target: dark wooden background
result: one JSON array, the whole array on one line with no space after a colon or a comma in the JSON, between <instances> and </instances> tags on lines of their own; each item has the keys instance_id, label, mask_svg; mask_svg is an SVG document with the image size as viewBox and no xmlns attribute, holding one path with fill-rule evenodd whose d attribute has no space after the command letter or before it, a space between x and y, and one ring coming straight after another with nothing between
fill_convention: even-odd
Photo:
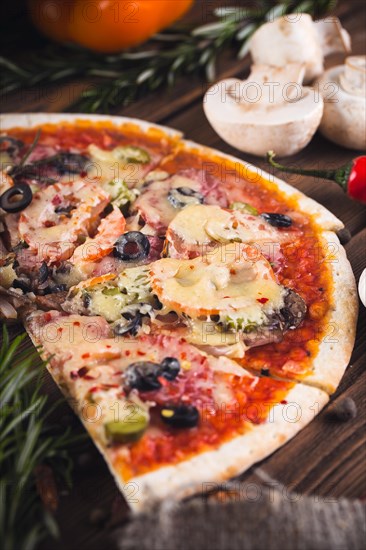
<instances>
[{"instance_id":1,"label":"dark wooden background","mask_svg":"<svg viewBox=\"0 0 366 550\"><path fill-rule=\"evenodd\" d=\"M341 384L332 401L338 402L347 397L354 398L358 411L357 418L344 423L333 420L327 408L293 440L261 464L262 469L274 479L303 494L312 494L329 499L341 497L366 498L365 403L366 375L365 371L366 343L365 308L361 305L356 344L350 364ZM109 524L127 517L127 510L103 461L92 444L86 444L85 453L77 461L73 490L61 495L58 517L62 534L59 543L49 542L43 548L59 549L109 548L106 540ZM113 113L136 117L167 125L184 132L187 138L232 154L265 168L264 160L239 153L221 141L208 124L202 110L202 97L206 87L198 78L189 77L180 81L173 90L151 95ZM287 181L329 209L343 221L353 237L345 247L357 280L366 265L366 207L349 200L334 183L290 175ZM56 112L64 110L70 102L89 82L81 81L63 85L44 87L40 90L22 91L2 99L2 112L15 112L39 111ZM358 152L342 149L316 134L310 146L290 160L297 165L323 168L342 164L357 156ZM339 2L335 12L352 36L354 54L366 54L366 3L356 0ZM249 71L250 58L237 61L233 51L221 56L218 77L246 77ZM200 24L206 22L208 13L216 5L230 5L230 2L210 2L198 1L189 18ZM78 422L64 405L61 420L65 425ZM45 388L54 400L60 397L51 380L47 379ZM258 482L253 469L241 476L243 480ZM341 56L331 56L327 61L327 67L343 61ZM21 327L12 327L12 335L21 331ZM31 347L29 339L25 345Z\"/></svg>"}]
</instances>

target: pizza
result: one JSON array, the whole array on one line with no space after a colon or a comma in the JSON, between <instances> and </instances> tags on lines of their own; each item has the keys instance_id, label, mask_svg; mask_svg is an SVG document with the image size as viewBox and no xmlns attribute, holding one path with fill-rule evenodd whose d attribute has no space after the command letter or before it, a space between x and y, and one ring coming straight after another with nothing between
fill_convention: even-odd
<instances>
[{"instance_id":1,"label":"pizza","mask_svg":"<svg viewBox=\"0 0 366 550\"><path fill-rule=\"evenodd\" d=\"M145 510L166 497L181 498L202 491L207 483L226 480L237 475L275 451L308 424L326 404L342 378L354 344L357 304L353 273L336 233L344 226L333 214L289 185L243 161L185 140L174 130L131 119L65 115L5 115L1 124L1 219L0 308L4 317L21 319L56 382L103 455L120 488L135 511Z\"/></svg>"}]
</instances>

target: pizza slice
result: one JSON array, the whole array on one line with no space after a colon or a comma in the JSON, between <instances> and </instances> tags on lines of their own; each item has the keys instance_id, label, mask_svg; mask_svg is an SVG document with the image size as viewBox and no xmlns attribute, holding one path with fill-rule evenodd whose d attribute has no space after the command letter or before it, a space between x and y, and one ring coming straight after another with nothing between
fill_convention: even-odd
<instances>
[{"instance_id":1,"label":"pizza slice","mask_svg":"<svg viewBox=\"0 0 366 550\"><path fill-rule=\"evenodd\" d=\"M292 437L314 417L328 401L328 395L320 390L298 384L254 376L230 359L208 355L183 339L173 335L144 335L136 339L132 337L116 337L104 318L62 314L56 311L42 312L31 313L26 322L27 329L35 344L41 346L43 358L48 359L48 368L103 455L118 485L135 511L141 511L153 506L155 502L166 497L179 498L204 490L211 482L223 481L238 474L256 462L266 457Z\"/></svg>"}]
</instances>

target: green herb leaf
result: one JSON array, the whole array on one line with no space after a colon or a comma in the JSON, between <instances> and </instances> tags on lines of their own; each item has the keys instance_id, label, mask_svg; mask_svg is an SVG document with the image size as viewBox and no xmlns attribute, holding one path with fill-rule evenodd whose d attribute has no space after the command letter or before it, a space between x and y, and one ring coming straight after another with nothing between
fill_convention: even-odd
<instances>
[{"instance_id":1,"label":"green herb leaf","mask_svg":"<svg viewBox=\"0 0 366 550\"><path fill-rule=\"evenodd\" d=\"M1 464L0 485L0 530L3 536L2 550L34 550L46 536L58 536L58 526L51 512L46 509L37 488L37 469L47 467L48 471L55 473L56 478L70 485L70 473L72 462L69 453L71 446L79 443L86 438L85 434L71 434L69 429L60 431L58 427L51 424L50 415L58 405L50 404L46 395L42 395L42 381L46 366L40 360L36 353L22 352L20 347L26 334L19 336L9 345L8 333L4 325L0 353L0 460Z\"/></svg>"}]
</instances>

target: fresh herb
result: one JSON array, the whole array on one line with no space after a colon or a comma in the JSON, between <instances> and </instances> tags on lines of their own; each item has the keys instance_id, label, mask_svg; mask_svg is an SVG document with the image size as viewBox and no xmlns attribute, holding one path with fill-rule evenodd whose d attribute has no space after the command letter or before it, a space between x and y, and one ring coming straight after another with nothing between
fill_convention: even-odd
<instances>
[{"instance_id":1,"label":"fresh herb","mask_svg":"<svg viewBox=\"0 0 366 550\"><path fill-rule=\"evenodd\" d=\"M332 0L284 1L273 6L266 0L261 0L256 8L240 7L221 7L214 11L218 21L187 30L171 30L157 35L149 42L147 47L112 55L95 54L72 46L63 46L48 44L39 52L29 57L20 65L12 59L0 57L0 65L2 69L1 92L3 96L18 89L55 83L83 77L94 77L98 79L96 86L89 87L73 105L74 109L86 112L106 112L118 106L125 106L148 92L156 90L164 86L173 86L179 76L191 74L205 74L208 81L214 81L216 74L216 65L219 54L229 47L236 47L238 58L244 58L248 51L248 40L260 25L281 15L304 12L319 17L335 6L336 2Z\"/></svg>"},{"instance_id":2,"label":"fresh herb","mask_svg":"<svg viewBox=\"0 0 366 550\"><path fill-rule=\"evenodd\" d=\"M3 550L32 550L38 546L41 541L49 535L56 537L58 533L58 527L53 515L58 503L57 481L61 481L70 487L72 464L69 452L72 446L81 441L86 435L72 435L69 428L61 431L59 427L52 425L50 417L59 403L51 405L47 397L41 389L45 365L37 363L38 354L20 350L25 335L19 336L10 344L8 333L4 325L3 332L3 340L0 351L0 456L1 466L0 489L0 528Z\"/></svg>"}]
</instances>

